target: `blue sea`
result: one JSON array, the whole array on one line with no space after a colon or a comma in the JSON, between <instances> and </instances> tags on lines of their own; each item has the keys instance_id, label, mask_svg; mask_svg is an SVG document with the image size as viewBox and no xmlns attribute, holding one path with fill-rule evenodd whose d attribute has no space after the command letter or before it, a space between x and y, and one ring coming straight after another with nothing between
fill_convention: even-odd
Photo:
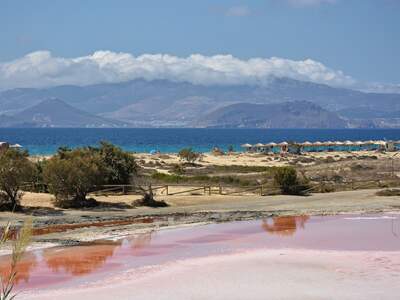
<instances>
[{"instance_id":1,"label":"blue sea","mask_svg":"<svg viewBox=\"0 0 400 300\"><path fill-rule=\"evenodd\" d=\"M32 154L52 154L61 146L73 147L95 145L104 140L111 142L128 151L137 152L149 152L154 149L163 152L176 152L185 147L191 147L197 151L207 152L216 146L226 150L232 144L236 150L241 150L240 145L246 143L254 144L259 143L290 141L296 141L301 142L305 141L350 140L374 140L378 139L395 140L400 140L400 129L291 129L144 129L140 128L128 129L87 129L75 128L71 129L61 128L35 128L23 129L1 128L0 133L0 141L20 144Z\"/></svg>"}]
</instances>

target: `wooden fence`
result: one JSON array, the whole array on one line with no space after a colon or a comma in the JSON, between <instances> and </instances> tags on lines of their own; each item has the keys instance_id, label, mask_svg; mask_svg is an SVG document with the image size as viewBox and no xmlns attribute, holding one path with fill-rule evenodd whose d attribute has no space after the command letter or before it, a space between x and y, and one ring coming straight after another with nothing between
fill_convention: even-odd
<instances>
[{"instance_id":1,"label":"wooden fence","mask_svg":"<svg viewBox=\"0 0 400 300\"><path fill-rule=\"evenodd\" d=\"M169 196L176 195L241 195L249 194L262 195L268 195L279 194L280 189L271 182L261 185L240 187L227 185L213 185L207 184L203 185L195 184L188 185L178 184L167 184L150 186L153 193L157 195L165 195ZM376 180L354 181L342 182L322 181L312 183L306 192L326 192L352 190L374 188L400 187L400 179L395 179L391 180ZM137 195L149 190L149 186L121 185L104 185L95 187L91 193L97 196L104 195L104 196L115 195ZM29 191L45 192L48 190L47 186L41 183L27 183L23 185L22 190Z\"/></svg>"}]
</instances>

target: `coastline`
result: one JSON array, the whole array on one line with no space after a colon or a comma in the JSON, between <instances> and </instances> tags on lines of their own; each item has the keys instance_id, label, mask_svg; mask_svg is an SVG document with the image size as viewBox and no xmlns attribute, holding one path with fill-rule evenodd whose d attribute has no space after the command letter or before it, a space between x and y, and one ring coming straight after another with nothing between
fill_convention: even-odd
<instances>
[{"instance_id":1,"label":"coastline","mask_svg":"<svg viewBox=\"0 0 400 300\"><path fill-rule=\"evenodd\" d=\"M139 232L193 225L263 219L274 216L325 215L348 214L370 214L388 212L400 212L399 196L375 196L376 190L358 190L323 194L314 194L310 196L227 196L192 196L176 197L172 196L163 198L172 205L166 208L154 208L116 209L64 210L38 211L34 219L34 227L39 233L34 238L31 248L77 245L83 242L91 242L104 239L109 240L114 240L139 233ZM29 214L19 213L1 213L0 223L4 224L9 221L20 222L31 216Z\"/></svg>"}]
</instances>

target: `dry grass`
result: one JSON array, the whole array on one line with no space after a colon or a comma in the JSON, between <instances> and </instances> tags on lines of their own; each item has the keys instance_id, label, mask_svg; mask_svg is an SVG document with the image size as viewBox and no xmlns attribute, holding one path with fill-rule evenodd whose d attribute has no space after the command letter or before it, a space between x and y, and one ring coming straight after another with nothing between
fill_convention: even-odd
<instances>
[{"instance_id":1,"label":"dry grass","mask_svg":"<svg viewBox=\"0 0 400 300\"><path fill-rule=\"evenodd\" d=\"M10 269L9 273L1 277L1 283L0 300L11 300L16 298L17 294L13 293L14 288L17 275L17 265L21 260L27 248L31 241L32 233L32 221L33 220L29 219L24 222L24 224L17 234L12 244L12 252L11 256ZM10 227L10 223L8 223L4 229L1 236L0 241L0 246L4 246L5 243L12 238Z\"/></svg>"}]
</instances>

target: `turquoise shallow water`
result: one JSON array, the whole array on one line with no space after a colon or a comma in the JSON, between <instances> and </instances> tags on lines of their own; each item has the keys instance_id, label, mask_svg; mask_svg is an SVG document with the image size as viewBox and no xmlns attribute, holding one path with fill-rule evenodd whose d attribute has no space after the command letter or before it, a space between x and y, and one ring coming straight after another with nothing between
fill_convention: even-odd
<instances>
[{"instance_id":1,"label":"turquoise shallow water","mask_svg":"<svg viewBox=\"0 0 400 300\"><path fill-rule=\"evenodd\" d=\"M240 145L244 143L262 143L288 141L300 141L355 140L366 140L377 139L400 140L400 129L332 129L328 130L314 129L173 129L145 129L141 128L123 129L87 129L75 128L71 129L55 128L0 128L0 141L6 141L20 144L32 154L52 154L61 146L75 147L80 146L95 145L102 140L107 140L129 151L142 152L148 152L152 150L158 150L162 152L176 152L185 147L193 147L196 151L209 152L215 145L225 150L232 144L236 150L241 150Z\"/></svg>"}]
</instances>

